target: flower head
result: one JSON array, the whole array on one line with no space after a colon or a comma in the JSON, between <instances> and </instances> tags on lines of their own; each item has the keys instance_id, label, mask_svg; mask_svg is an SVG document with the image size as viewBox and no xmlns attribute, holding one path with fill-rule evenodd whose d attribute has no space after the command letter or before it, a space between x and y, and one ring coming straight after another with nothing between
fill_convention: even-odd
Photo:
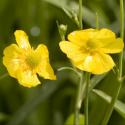
<instances>
[{"instance_id":1,"label":"flower head","mask_svg":"<svg viewBox=\"0 0 125 125\"><path fill-rule=\"evenodd\" d=\"M118 53L122 51L124 46L123 40L120 38L116 38L115 33L114 34L111 30L103 28L103 29L98 30L96 29L88 29L76 31L73 32L68 35L68 40L70 41L61 41L60 44L59 43L61 49L67 56L78 69L85 71L90 72L94 74L101 74L106 72L112 69L115 65L114 61L113 60L109 54Z\"/></svg>"},{"instance_id":2,"label":"flower head","mask_svg":"<svg viewBox=\"0 0 125 125\"><path fill-rule=\"evenodd\" d=\"M50 64L49 63L49 55L47 47L45 45L41 44L35 49L31 48L28 38L28 37L24 31L20 30L16 30L14 34L15 34L17 44L12 44L4 49L4 52L3 63L6 67L10 75L11 76L17 79L20 84L26 87L32 87L37 85L41 83L40 82L37 76L37 74L38 74L44 78L47 79L55 80L56 79L56 75L55 77L54 72Z\"/></svg>"}]
</instances>

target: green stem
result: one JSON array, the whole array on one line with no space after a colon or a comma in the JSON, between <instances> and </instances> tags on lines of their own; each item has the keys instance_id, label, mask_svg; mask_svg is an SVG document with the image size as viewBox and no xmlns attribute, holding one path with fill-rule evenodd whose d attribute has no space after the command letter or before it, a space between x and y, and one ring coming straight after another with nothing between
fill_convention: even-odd
<instances>
[{"instance_id":1,"label":"green stem","mask_svg":"<svg viewBox=\"0 0 125 125\"><path fill-rule=\"evenodd\" d=\"M96 29L99 29L99 24L98 13L96 11Z\"/></svg>"},{"instance_id":2,"label":"green stem","mask_svg":"<svg viewBox=\"0 0 125 125\"><path fill-rule=\"evenodd\" d=\"M81 75L75 68L69 67L62 67L57 70L59 71L66 70L70 70L77 74L80 79Z\"/></svg>"},{"instance_id":3,"label":"green stem","mask_svg":"<svg viewBox=\"0 0 125 125\"><path fill-rule=\"evenodd\" d=\"M124 38L124 7L123 0L120 0L120 36L123 40ZM119 77L121 81L122 75L122 70L123 66L122 68L123 64L122 66L123 60L123 52L121 52L119 58L119 70L118 79Z\"/></svg>"},{"instance_id":4,"label":"green stem","mask_svg":"<svg viewBox=\"0 0 125 125\"><path fill-rule=\"evenodd\" d=\"M119 81L117 86L116 93L113 95L112 100L105 114L104 118L102 122L102 125L107 125L111 115L114 108L115 103L118 97L121 87L121 82Z\"/></svg>"},{"instance_id":5,"label":"green stem","mask_svg":"<svg viewBox=\"0 0 125 125\"><path fill-rule=\"evenodd\" d=\"M83 72L81 73L77 72L74 68L70 67L62 67L57 70L59 71L66 70L70 70L76 73L80 79L80 81L78 87L76 101L75 109L75 113L74 117L75 115L74 120L74 125L79 125L79 114L82 102L83 99L81 97L82 91L82 87L83 85L81 84L85 83L83 81Z\"/></svg>"},{"instance_id":6,"label":"green stem","mask_svg":"<svg viewBox=\"0 0 125 125\"><path fill-rule=\"evenodd\" d=\"M82 102L83 99L81 97L82 91L83 77L83 71L81 74L80 81L78 87L77 95L76 100L75 112L74 119L74 125L79 125L79 114ZM82 29L83 28L82 19L82 0L79 0L79 28Z\"/></svg>"},{"instance_id":7,"label":"green stem","mask_svg":"<svg viewBox=\"0 0 125 125\"><path fill-rule=\"evenodd\" d=\"M78 87L76 100L75 111L74 124L75 125L79 125L79 114L82 102L81 95L82 93L81 88L82 90L83 78L83 74L81 73L80 81Z\"/></svg>"},{"instance_id":8,"label":"green stem","mask_svg":"<svg viewBox=\"0 0 125 125\"><path fill-rule=\"evenodd\" d=\"M122 68L123 63L122 65L123 61L122 63L123 59L123 52L121 52L119 56L119 68L118 79L118 83L116 91L117 92L113 95L112 100L108 108L104 118L102 122L102 125L107 125L113 110L114 106L119 94L121 88L122 82L122 70L123 66ZM120 36L123 40L124 38L124 11L123 0L120 0Z\"/></svg>"},{"instance_id":9,"label":"green stem","mask_svg":"<svg viewBox=\"0 0 125 125\"><path fill-rule=\"evenodd\" d=\"M89 91L90 77L90 73L86 73L86 92L85 105L85 125L88 125L88 111L89 97Z\"/></svg>"},{"instance_id":10,"label":"green stem","mask_svg":"<svg viewBox=\"0 0 125 125\"><path fill-rule=\"evenodd\" d=\"M83 28L82 17L82 0L79 0L79 28L82 29Z\"/></svg>"}]
</instances>

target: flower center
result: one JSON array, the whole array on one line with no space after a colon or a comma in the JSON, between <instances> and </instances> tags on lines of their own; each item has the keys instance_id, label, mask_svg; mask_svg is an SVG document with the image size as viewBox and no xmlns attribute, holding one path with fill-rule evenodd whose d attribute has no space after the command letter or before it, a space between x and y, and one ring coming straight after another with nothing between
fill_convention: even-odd
<instances>
[{"instance_id":1,"label":"flower center","mask_svg":"<svg viewBox=\"0 0 125 125\"><path fill-rule=\"evenodd\" d=\"M97 47L97 46L94 41L90 40L88 40L84 48L87 52L93 52L93 49L94 51Z\"/></svg>"},{"instance_id":2,"label":"flower center","mask_svg":"<svg viewBox=\"0 0 125 125\"><path fill-rule=\"evenodd\" d=\"M40 58L39 57L35 52L32 52L27 56L26 61L27 65L32 69L33 69L38 66L40 62Z\"/></svg>"}]
</instances>

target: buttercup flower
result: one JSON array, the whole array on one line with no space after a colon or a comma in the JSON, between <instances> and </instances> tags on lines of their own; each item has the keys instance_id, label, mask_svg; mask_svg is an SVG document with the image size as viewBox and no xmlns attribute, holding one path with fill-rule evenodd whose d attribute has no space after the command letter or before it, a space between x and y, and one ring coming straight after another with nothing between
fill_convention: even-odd
<instances>
[{"instance_id":1,"label":"buttercup flower","mask_svg":"<svg viewBox=\"0 0 125 125\"><path fill-rule=\"evenodd\" d=\"M115 33L114 34L111 30L103 28L103 29L98 30L96 29L88 29L76 31L73 32L68 35L68 40L70 41L61 41L60 44L59 43L61 49L67 56L78 69L85 71L90 72L94 74L101 74L106 72L112 69L115 65L114 61L113 60L109 54L118 53L122 51L124 46L123 40L120 38L116 38Z\"/></svg>"},{"instance_id":2,"label":"buttercup flower","mask_svg":"<svg viewBox=\"0 0 125 125\"><path fill-rule=\"evenodd\" d=\"M50 64L49 63L49 55L47 47L45 45L41 44L35 49L33 48L31 48L28 38L28 37L24 31L20 30L16 30L14 34L15 34L17 44L12 44L4 49L4 52L3 63L7 69L10 75L11 76L17 79L20 84L26 87L33 87L39 84L40 84L40 82L37 76L37 74L38 74L44 78L47 79L55 80L56 79L56 75L55 77L54 72Z\"/></svg>"}]
</instances>

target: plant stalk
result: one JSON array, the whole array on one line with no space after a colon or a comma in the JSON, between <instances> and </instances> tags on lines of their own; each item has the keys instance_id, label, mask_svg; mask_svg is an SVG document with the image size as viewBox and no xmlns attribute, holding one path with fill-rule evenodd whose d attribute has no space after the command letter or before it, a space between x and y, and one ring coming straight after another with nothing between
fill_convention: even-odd
<instances>
[{"instance_id":1,"label":"plant stalk","mask_svg":"<svg viewBox=\"0 0 125 125\"><path fill-rule=\"evenodd\" d=\"M74 125L79 125L79 114L82 102L83 99L81 97L82 91L83 77L83 72L79 75L82 75L80 77L80 81L78 87L76 101L75 111L74 120ZM83 28L82 17L82 0L79 0L79 29L82 29Z\"/></svg>"},{"instance_id":2,"label":"plant stalk","mask_svg":"<svg viewBox=\"0 0 125 125\"><path fill-rule=\"evenodd\" d=\"M79 0L79 28L82 29L83 28L82 17L82 0Z\"/></svg>"},{"instance_id":3,"label":"plant stalk","mask_svg":"<svg viewBox=\"0 0 125 125\"><path fill-rule=\"evenodd\" d=\"M113 95L112 100L109 106L102 122L102 125L107 125L109 120L114 108L115 103L118 97L119 93L121 89L122 83L122 72L123 66L122 68L123 62L123 52L121 52L119 56L119 66L118 79L118 83L116 91L117 92ZM123 0L120 0L120 36L123 40L124 38L124 11Z\"/></svg>"},{"instance_id":4,"label":"plant stalk","mask_svg":"<svg viewBox=\"0 0 125 125\"><path fill-rule=\"evenodd\" d=\"M98 13L96 11L96 29L99 29L99 24Z\"/></svg>"},{"instance_id":5,"label":"plant stalk","mask_svg":"<svg viewBox=\"0 0 125 125\"><path fill-rule=\"evenodd\" d=\"M85 104L85 125L88 125L88 113L89 99L89 91L90 77L90 73L86 73L86 90L84 91L86 91Z\"/></svg>"},{"instance_id":6,"label":"plant stalk","mask_svg":"<svg viewBox=\"0 0 125 125\"><path fill-rule=\"evenodd\" d=\"M81 96L82 92L81 89L82 91L83 78L83 74L81 73L80 81L78 87L76 100L75 113L74 121L74 125L79 125L79 114L82 102Z\"/></svg>"}]
</instances>

